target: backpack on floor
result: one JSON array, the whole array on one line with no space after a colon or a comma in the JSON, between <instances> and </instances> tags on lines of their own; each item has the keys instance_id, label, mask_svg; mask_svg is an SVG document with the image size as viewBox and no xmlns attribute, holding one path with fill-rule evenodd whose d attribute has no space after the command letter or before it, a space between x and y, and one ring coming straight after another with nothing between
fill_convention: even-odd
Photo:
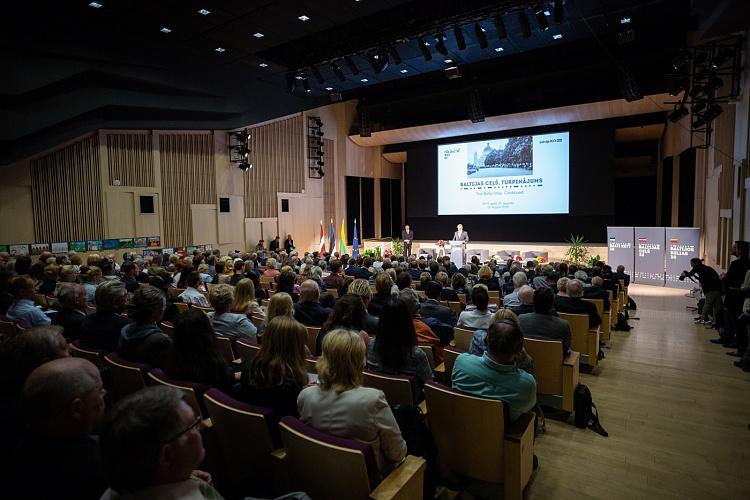
<instances>
[{"instance_id":1,"label":"backpack on floor","mask_svg":"<svg viewBox=\"0 0 750 500\"><path fill-rule=\"evenodd\" d=\"M628 324L626 315L622 313L617 313L617 322L615 325L615 331L629 331L633 328Z\"/></svg>"},{"instance_id":2,"label":"backpack on floor","mask_svg":"<svg viewBox=\"0 0 750 500\"><path fill-rule=\"evenodd\" d=\"M596 406L593 402L591 393L587 386L582 384L578 384L574 392L574 423L576 427L584 429L589 428L601 435L607 437L608 433L604 429L600 423L598 417L598 413Z\"/></svg>"}]
</instances>

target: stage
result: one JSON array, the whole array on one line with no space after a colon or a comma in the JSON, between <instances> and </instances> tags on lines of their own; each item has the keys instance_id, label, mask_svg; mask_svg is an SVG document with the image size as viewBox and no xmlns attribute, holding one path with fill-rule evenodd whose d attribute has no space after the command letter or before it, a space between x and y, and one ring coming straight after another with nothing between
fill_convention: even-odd
<instances>
[{"instance_id":1,"label":"stage","mask_svg":"<svg viewBox=\"0 0 750 500\"><path fill-rule=\"evenodd\" d=\"M540 243L518 242L476 241L470 241L467 245L467 254L470 255L472 251L486 250L489 257L505 251L516 253L523 256L525 252L543 253L547 253L549 261L555 262L556 261L566 260L565 254L570 246L570 243L556 243L546 242ZM420 249L436 251L438 247L436 241L415 240L411 253L419 254ZM606 261L607 255L607 245L603 243L586 245L589 251L589 257L599 255L601 259Z\"/></svg>"}]
</instances>

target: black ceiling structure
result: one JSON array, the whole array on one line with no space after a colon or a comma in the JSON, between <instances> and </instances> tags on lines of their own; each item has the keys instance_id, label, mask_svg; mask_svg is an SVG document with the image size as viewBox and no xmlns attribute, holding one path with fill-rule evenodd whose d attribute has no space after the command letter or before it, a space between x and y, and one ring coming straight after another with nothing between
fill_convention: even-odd
<instances>
[{"instance_id":1,"label":"black ceiling structure","mask_svg":"<svg viewBox=\"0 0 750 500\"><path fill-rule=\"evenodd\" d=\"M699 28L690 0L548 0L544 1L492 0L315 0L69 0L60 1L18 2L4 6L4 24L0 34L0 62L6 70L0 84L0 163L7 163L98 128L230 129L327 104L333 99L360 99L360 107L367 110L372 131L468 118L467 101L487 116L665 91L668 61L686 44L686 33ZM704 18L710 2L697 2ZM706 32L721 27L700 27ZM445 78L449 67L454 78ZM731 16L718 17L725 24Z\"/></svg>"}]
</instances>

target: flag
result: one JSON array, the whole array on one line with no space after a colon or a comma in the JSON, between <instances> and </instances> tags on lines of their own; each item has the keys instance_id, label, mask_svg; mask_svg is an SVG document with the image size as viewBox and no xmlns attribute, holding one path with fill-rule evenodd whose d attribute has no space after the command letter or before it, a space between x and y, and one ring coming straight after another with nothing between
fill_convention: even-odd
<instances>
[{"instance_id":1,"label":"flag","mask_svg":"<svg viewBox=\"0 0 750 500\"><path fill-rule=\"evenodd\" d=\"M340 237L339 247L340 255L344 255L346 252L346 248L347 240L345 222L343 218L342 220L340 232L339 239Z\"/></svg>"},{"instance_id":2,"label":"flag","mask_svg":"<svg viewBox=\"0 0 750 500\"><path fill-rule=\"evenodd\" d=\"M357 222L355 218L354 222L353 247L353 252L352 256L354 257L358 256L359 252L358 253L359 245L357 226Z\"/></svg>"},{"instance_id":3,"label":"flag","mask_svg":"<svg viewBox=\"0 0 750 500\"><path fill-rule=\"evenodd\" d=\"M329 249L331 253L335 253L335 230L332 218L330 221L329 240Z\"/></svg>"},{"instance_id":4,"label":"flag","mask_svg":"<svg viewBox=\"0 0 750 500\"><path fill-rule=\"evenodd\" d=\"M322 223L322 219L320 222L320 246L319 251L321 255L326 251L325 239L324 234Z\"/></svg>"}]
</instances>

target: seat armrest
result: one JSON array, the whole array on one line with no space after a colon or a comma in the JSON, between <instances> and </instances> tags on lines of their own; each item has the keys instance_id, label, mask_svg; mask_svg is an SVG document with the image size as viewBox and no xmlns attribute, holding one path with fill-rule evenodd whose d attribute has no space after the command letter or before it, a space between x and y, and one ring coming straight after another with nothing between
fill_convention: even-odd
<instances>
[{"instance_id":1,"label":"seat armrest","mask_svg":"<svg viewBox=\"0 0 750 500\"><path fill-rule=\"evenodd\" d=\"M369 498L375 500L395 499L394 500L418 499L423 497L423 493L424 475L426 463L424 459L416 456L408 455L402 463L395 469L370 493Z\"/></svg>"},{"instance_id":2,"label":"seat armrest","mask_svg":"<svg viewBox=\"0 0 750 500\"><path fill-rule=\"evenodd\" d=\"M563 365L568 366L574 366L579 364L580 357L580 353L576 351L571 351L570 354L563 359Z\"/></svg>"},{"instance_id":3,"label":"seat armrest","mask_svg":"<svg viewBox=\"0 0 750 500\"><path fill-rule=\"evenodd\" d=\"M433 369L433 373L445 373L446 369L445 364L444 362L438 365Z\"/></svg>"},{"instance_id":4,"label":"seat armrest","mask_svg":"<svg viewBox=\"0 0 750 500\"><path fill-rule=\"evenodd\" d=\"M520 442L524 436L529 430L533 433L534 419L534 414L530 412L521 415L516 421L511 424L506 426L505 433L505 440Z\"/></svg>"}]
</instances>

